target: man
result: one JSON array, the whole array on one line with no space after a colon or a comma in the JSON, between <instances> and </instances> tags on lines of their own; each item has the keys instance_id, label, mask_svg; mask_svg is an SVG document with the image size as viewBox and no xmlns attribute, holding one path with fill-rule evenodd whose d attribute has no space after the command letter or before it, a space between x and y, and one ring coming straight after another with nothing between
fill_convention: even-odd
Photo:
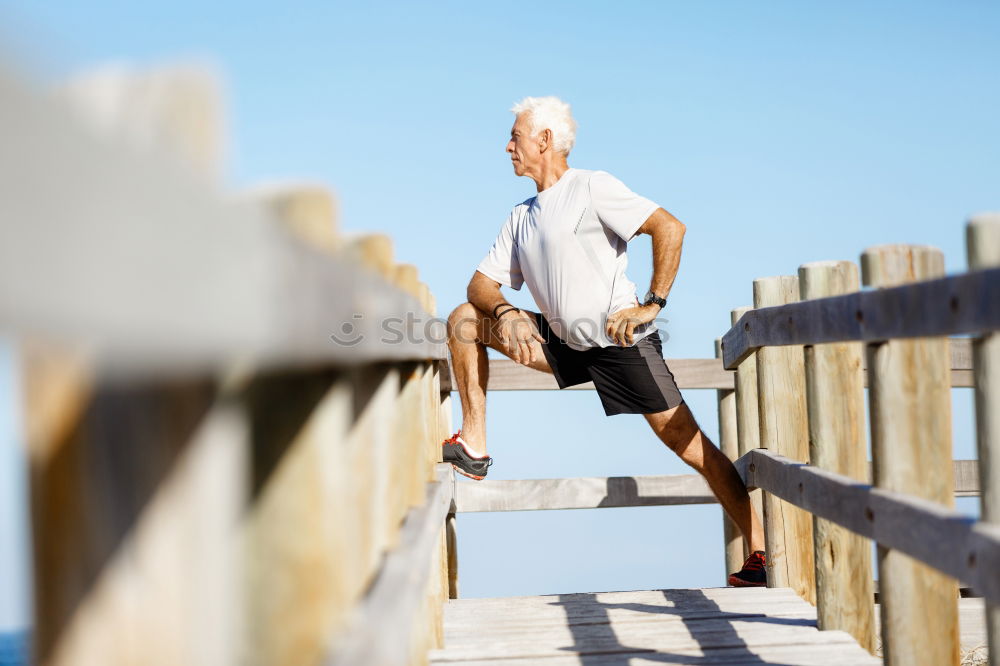
<instances>
[{"instance_id":1,"label":"man","mask_svg":"<svg viewBox=\"0 0 1000 666\"><path fill-rule=\"evenodd\" d=\"M593 381L607 415L640 412L663 443L704 476L717 498L747 539L751 554L741 570L729 576L729 585L765 586L763 532L745 487L732 464L700 430L663 360L660 337L653 321L664 305L678 269L685 226L660 206L630 190L607 172L570 168L566 159L574 143L576 126L569 105L554 97L526 98L511 108L516 117L507 146L515 175L529 177L536 183L537 195L515 206L468 286L468 301L455 309L448 319L449 346L463 411L463 427L443 444L443 459L466 477L484 479L493 460L486 453L485 404L488 375L487 345L527 367L554 374L560 388ZM649 234L653 249L653 278L643 303L637 299L635 285L625 276L627 242L637 234ZM503 285L519 290L526 283L540 312L521 310L507 303L499 288Z\"/></svg>"}]
</instances>

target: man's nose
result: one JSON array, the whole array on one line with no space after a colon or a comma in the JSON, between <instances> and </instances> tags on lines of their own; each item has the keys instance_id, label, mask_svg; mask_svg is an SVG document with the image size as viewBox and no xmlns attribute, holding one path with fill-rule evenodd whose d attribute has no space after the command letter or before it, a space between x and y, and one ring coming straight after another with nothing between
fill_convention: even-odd
<instances>
[{"instance_id":1,"label":"man's nose","mask_svg":"<svg viewBox=\"0 0 1000 666\"><path fill-rule=\"evenodd\" d=\"M509 153L513 153L514 149L513 141L512 140L508 142L508 143L505 150Z\"/></svg>"}]
</instances>

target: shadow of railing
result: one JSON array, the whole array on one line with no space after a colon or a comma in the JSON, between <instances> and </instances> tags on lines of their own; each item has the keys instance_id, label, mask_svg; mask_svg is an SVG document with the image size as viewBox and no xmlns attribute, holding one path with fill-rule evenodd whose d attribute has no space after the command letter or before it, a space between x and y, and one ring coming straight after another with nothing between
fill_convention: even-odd
<instances>
[{"instance_id":1,"label":"shadow of railing","mask_svg":"<svg viewBox=\"0 0 1000 666\"><path fill-rule=\"evenodd\" d=\"M724 612L716 602L697 589L663 590L665 604L613 603L599 601L597 593L559 595L559 601L552 604L562 606L566 619L566 624L573 638L573 645L559 649L578 654L582 665L627 666L635 659L674 664L707 665L722 657L734 663L785 666L784 662L767 660L755 653L741 636L733 622L762 623L777 625L815 627L815 620L789 617L769 617L761 613ZM621 609L642 613L676 616L686 631L686 636L678 632L677 639L678 647L664 648L664 644L674 642L664 636L663 623L656 623L657 629L648 633L655 638L654 645L631 644L623 643L612 624L610 610ZM637 618L619 624L619 628L632 624L647 624ZM691 650L683 650L679 644L690 640Z\"/></svg>"}]
</instances>

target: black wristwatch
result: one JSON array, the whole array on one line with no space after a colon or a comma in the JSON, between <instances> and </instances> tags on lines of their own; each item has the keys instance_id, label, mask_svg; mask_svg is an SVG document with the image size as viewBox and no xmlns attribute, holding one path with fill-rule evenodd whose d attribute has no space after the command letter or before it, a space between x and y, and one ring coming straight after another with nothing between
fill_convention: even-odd
<instances>
[{"instance_id":1,"label":"black wristwatch","mask_svg":"<svg viewBox=\"0 0 1000 666\"><path fill-rule=\"evenodd\" d=\"M644 306L655 303L661 308L665 307L666 302L666 298L662 298L658 296L651 291L648 291L645 297Z\"/></svg>"}]
</instances>

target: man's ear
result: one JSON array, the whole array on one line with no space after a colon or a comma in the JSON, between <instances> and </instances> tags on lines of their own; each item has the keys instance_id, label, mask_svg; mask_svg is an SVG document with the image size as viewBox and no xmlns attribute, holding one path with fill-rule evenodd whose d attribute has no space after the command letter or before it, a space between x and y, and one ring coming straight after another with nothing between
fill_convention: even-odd
<instances>
[{"instance_id":1,"label":"man's ear","mask_svg":"<svg viewBox=\"0 0 1000 666\"><path fill-rule=\"evenodd\" d=\"M542 153L544 152L552 146L552 131L549 129L543 129L539 134L539 152Z\"/></svg>"}]
</instances>

